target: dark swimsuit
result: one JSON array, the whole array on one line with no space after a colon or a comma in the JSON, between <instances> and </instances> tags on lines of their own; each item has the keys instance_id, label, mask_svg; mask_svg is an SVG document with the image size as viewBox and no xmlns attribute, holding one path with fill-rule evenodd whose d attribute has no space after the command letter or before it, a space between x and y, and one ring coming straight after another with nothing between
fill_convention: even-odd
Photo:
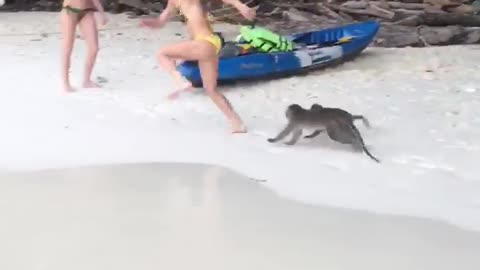
<instances>
[{"instance_id":1,"label":"dark swimsuit","mask_svg":"<svg viewBox=\"0 0 480 270\"><path fill-rule=\"evenodd\" d=\"M70 12L78 15L78 21L81 21L84 16L90 12L95 12L96 10L95 8L91 8L81 9L75 8L68 5L67 6L63 6L63 10L64 9L68 12Z\"/></svg>"}]
</instances>

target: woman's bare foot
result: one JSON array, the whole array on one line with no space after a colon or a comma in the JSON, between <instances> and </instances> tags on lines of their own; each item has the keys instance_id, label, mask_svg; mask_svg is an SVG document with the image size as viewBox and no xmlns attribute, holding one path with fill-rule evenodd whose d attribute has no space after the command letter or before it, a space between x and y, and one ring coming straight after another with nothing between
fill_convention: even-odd
<instances>
[{"instance_id":1,"label":"woman's bare foot","mask_svg":"<svg viewBox=\"0 0 480 270\"><path fill-rule=\"evenodd\" d=\"M240 121L232 121L231 124L231 132L232 134L241 133L247 133L247 130L245 125Z\"/></svg>"},{"instance_id":2,"label":"woman's bare foot","mask_svg":"<svg viewBox=\"0 0 480 270\"><path fill-rule=\"evenodd\" d=\"M68 83L64 83L63 86L64 93L65 92L74 92L74 88Z\"/></svg>"},{"instance_id":3,"label":"woman's bare foot","mask_svg":"<svg viewBox=\"0 0 480 270\"><path fill-rule=\"evenodd\" d=\"M86 80L83 84L83 87L86 88L102 88L99 85L90 80L87 81Z\"/></svg>"},{"instance_id":4,"label":"woman's bare foot","mask_svg":"<svg viewBox=\"0 0 480 270\"><path fill-rule=\"evenodd\" d=\"M172 100L177 98L180 94L181 93L187 91L192 91L193 89L192 83L185 79L180 82L177 82L178 87L177 90L176 90L171 93L167 95L167 99Z\"/></svg>"}]
</instances>

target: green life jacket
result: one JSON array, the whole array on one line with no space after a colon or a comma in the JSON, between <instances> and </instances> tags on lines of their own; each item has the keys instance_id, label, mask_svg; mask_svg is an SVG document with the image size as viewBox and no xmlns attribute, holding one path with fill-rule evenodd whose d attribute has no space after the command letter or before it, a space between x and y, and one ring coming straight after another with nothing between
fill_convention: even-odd
<instances>
[{"instance_id":1,"label":"green life jacket","mask_svg":"<svg viewBox=\"0 0 480 270\"><path fill-rule=\"evenodd\" d=\"M280 35L276 34L269 30L262 27L254 26L242 26L240 29L240 34L237 38L237 41L240 42L244 41L248 43L257 50L261 52L283 52L292 51L294 47L293 42L287 40Z\"/></svg>"}]
</instances>

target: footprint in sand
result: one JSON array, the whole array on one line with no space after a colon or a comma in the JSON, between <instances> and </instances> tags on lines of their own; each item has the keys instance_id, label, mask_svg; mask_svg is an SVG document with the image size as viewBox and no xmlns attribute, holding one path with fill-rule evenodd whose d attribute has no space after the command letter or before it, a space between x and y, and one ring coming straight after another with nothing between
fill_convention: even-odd
<instances>
[{"instance_id":1,"label":"footprint in sand","mask_svg":"<svg viewBox=\"0 0 480 270\"><path fill-rule=\"evenodd\" d=\"M435 164L431 162L425 161L421 161L415 164L419 167L420 167L428 169L435 169L439 167Z\"/></svg>"},{"instance_id":2,"label":"footprint in sand","mask_svg":"<svg viewBox=\"0 0 480 270\"><path fill-rule=\"evenodd\" d=\"M288 151L287 149L278 148L274 147L271 147L267 149L267 151L273 154L282 154Z\"/></svg>"},{"instance_id":3,"label":"footprint in sand","mask_svg":"<svg viewBox=\"0 0 480 270\"><path fill-rule=\"evenodd\" d=\"M404 164L408 163L412 161L414 162L419 161L426 161L427 159L421 156L415 155L404 155L399 157L398 157L394 159L394 162Z\"/></svg>"},{"instance_id":4,"label":"footprint in sand","mask_svg":"<svg viewBox=\"0 0 480 270\"><path fill-rule=\"evenodd\" d=\"M268 138L268 136L267 132L263 131L254 131L250 133L254 136Z\"/></svg>"},{"instance_id":5,"label":"footprint in sand","mask_svg":"<svg viewBox=\"0 0 480 270\"><path fill-rule=\"evenodd\" d=\"M104 77L98 76L97 75L96 79L99 84L104 84L108 82L108 79Z\"/></svg>"},{"instance_id":6,"label":"footprint in sand","mask_svg":"<svg viewBox=\"0 0 480 270\"><path fill-rule=\"evenodd\" d=\"M414 173L422 173L426 172L423 169L433 170L434 169L448 171L453 172L455 169L445 164L439 164L432 161L424 157L415 155L407 155L409 156L404 156L398 157L393 159L393 162L401 164L410 164L416 167L417 168L413 169ZM422 168L422 169L418 169L418 168Z\"/></svg>"}]
</instances>

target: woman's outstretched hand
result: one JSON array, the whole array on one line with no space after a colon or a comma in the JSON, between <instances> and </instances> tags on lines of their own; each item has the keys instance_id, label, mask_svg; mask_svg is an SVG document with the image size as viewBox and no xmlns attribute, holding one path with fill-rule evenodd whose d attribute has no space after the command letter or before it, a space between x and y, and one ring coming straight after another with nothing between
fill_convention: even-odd
<instances>
[{"instance_id":1,"label":"woman's outstretched hand","mask_svg":"<svg viewBox=\"0 0 480 270\"><path fill-rule=\"evenodd\" d=\"M255 8L251 8L244 4L239 7L239 11L242 16L251 21L255 19L256 14L256 10Z\"/></svg>"}]
</instances>

